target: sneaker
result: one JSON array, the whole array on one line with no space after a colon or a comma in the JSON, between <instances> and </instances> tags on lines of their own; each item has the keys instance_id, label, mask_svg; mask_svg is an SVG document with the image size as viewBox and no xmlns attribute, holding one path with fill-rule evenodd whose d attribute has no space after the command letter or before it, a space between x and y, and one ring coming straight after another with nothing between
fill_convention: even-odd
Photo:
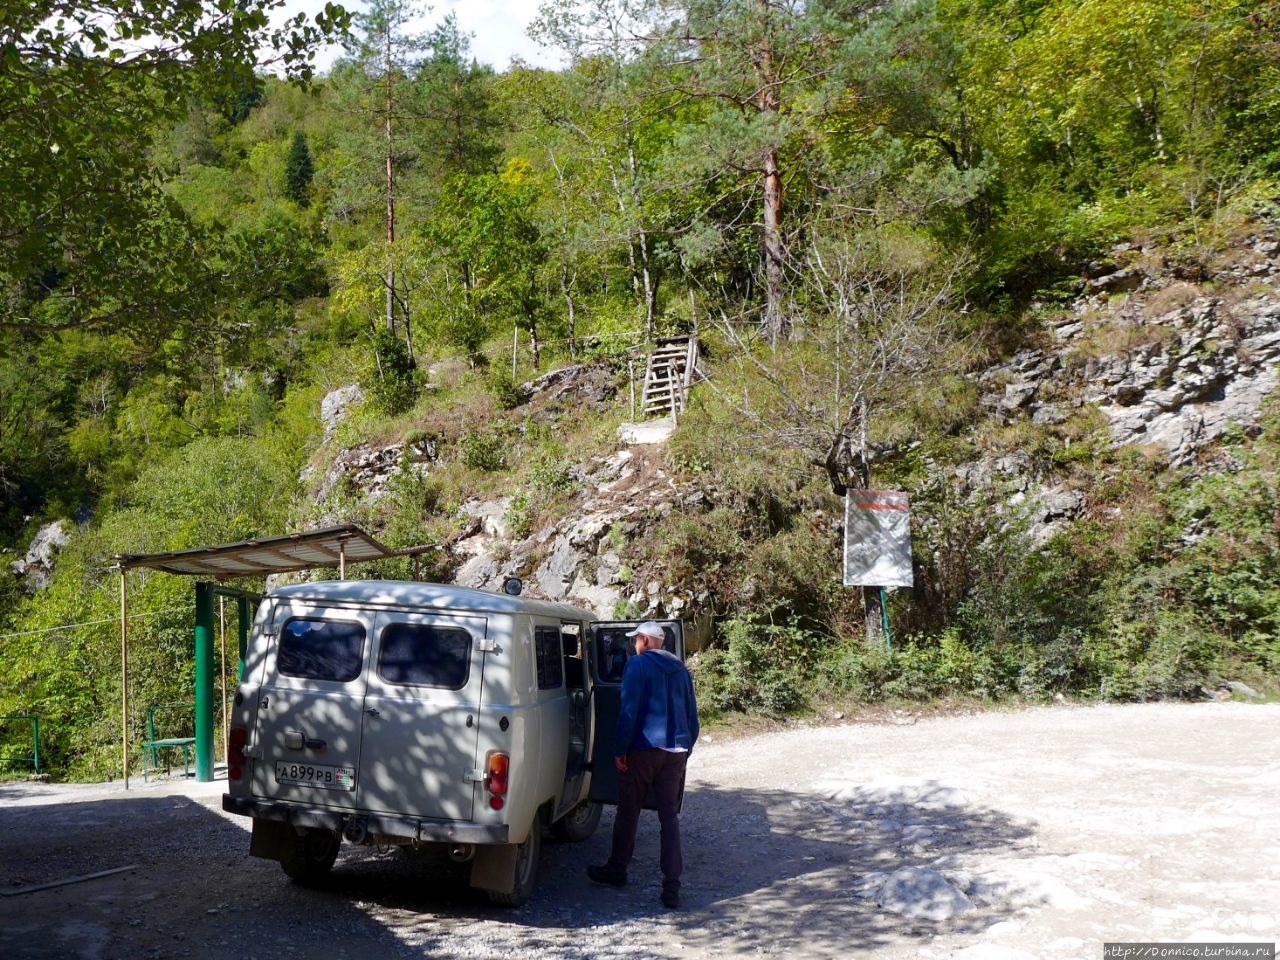
<instances>
[{"instance_id":1,"label":"sneaker","mask_svg":"<svg viewBox=\"0 0 1280 960\"><path fill-rule=\"evenodd\" d=\"M597 866L588 866L587 871L588 878L596 883L617 888L623 888L627 882L625 871L616 869L608 863Z\"/></svg>"},{"instance_id":2,"label":"sneaker","mask_svg":"<svg viewBox=\"0 0 1280 960\"><path fill-rule=\"evenodd\" d=\"M679 908L679 895L680 885L676 883L674 884L664 884L662 890L660 898L664 907L674 909Z\"/></svg>"}]
</instances>

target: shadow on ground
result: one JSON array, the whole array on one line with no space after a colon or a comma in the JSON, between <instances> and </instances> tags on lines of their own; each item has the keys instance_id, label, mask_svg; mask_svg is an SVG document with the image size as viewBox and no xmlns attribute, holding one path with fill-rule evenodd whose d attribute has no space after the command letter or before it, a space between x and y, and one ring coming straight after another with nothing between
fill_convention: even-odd
<instances>
[{"instance_id":1,"label":"shadow on ground","mask_svg":"<svg viewBox=\"0 0 1280 960\"><path fill-rule=\"evenodd\" d=\"M286 953L322 942L328 957L386 957L435 955L576 957L602 955L621 937L629 957L668 957L676 947L727 955L784 952L802 942L807 957L833 957L895 941L926 940L941 933L976 933L1014 913L1013 907L983 906L949 920L920 920L888 912L858 892L867 875L952 862L969 852L1014 848L1031 832L1000 814L917 791L846 790L829 796L724 788L705 783L690 787L682 817L686 870L683 908L676 913L660 907L656 816L644 815L629 887L620 892L587 882L584 867L606 859L613 816L607 813L595 837L576 845L544 844L538 891L527 906L500 910L466 885L465 870L435 857L345 846L332 875L316 889L290 883L276 864L248 857L247 821L239 824L184 796L167 796L56 803L35 796L27 806L9 796L0 812L0 889L6 890L134 864L130 872L51 890L0 899L0 956L22 958L78 956L211 957L236 956L236 945L252 942L268 953Z\"/></svg>"},{"instance_id":2,"label":"shadow on ground","mask_svg":"<svg viewBox=\"0 0 1280 960\"><path fill-rule=\"evenodd\" d=\"M804 942L807 955L836 957L903 938L927 940L941 933L977 932L1016 913L1014 908L987 905L946 920L911 919L881 909L872 897L858 896L864 877L904 868L953 864L967 852L1015 847L1032 832L995 811L951 805L926 791L846 791L837 798L759 790L727 790L704 783L689 791L682 819L686 871L682 910L671 912L659 905L658 830L654 814L644 817L629 887L621 892L591 884L584 876L585 866L606 860L612 819L608 814L595 837L579 845L544 844L538 892L527 906L510 912L489 906L482 895L465 887L465 875L445 864L402 856L352 856L339 864L324 890L363 901L370 913L387 921L407 943L433 950L446 950L451 924L487 920L501 924L515 942L534 940L543 955L576 955L570 947L575 934L586 944L607 928L629 930L628 956L670 956L670 943L647 944L631 928L651 920L661 924L665 940L726 953L769 952ZM557 944L540 939L555 931Z\"/></svg>"},{"instance_id":3,"label":"shadow on ground","mask_svg":"<svg viewBox=\"0 0 1280 960\"><path fill-rule=\"evenodd\" d=\"M405 955L399 940L355 904L337 895L319 895L325 905L317 910L317 894L288 884L276 864L247 857L248 832L212 809L185 796L133 796L118 799L50 802L47 789L6 788L0 813L0 892L0 957L10 960L65 960L69 958L227 958L254 955L295 956L317 937L326 944L325 956L342 958L393 957ZM26 894L14 891L128 866L131 870ZM256 945L257 951L245 952L246 943Z\"/></svg>"}]
</instances>

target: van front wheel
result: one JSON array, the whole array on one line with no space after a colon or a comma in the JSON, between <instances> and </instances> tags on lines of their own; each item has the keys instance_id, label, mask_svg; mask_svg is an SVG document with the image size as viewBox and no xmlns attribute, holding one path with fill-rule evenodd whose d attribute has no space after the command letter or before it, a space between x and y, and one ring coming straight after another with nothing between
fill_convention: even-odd
<instances>
[{"instance_id":1,"label":"van front wheel","mask_svg":"<svg viewBox=\"0 0 1280 960\"><path fill-rule=\"evenodd\" d=\"M290 844L280 862L285 873L296 882L304 885L318 881L328 874L335 862L341 840L337 833L322 829L308 829L304 834L296 838L296 842Z\"/></svg>"},{"instance_id":2,"label":"van front wheel","mask_svg":"<svg viewBox=\"0 0 1280 960\"><path fill-rule=\"evenodd\" d=\"M587 839L593 835L597 828L602 814L602 804L588 801L577 806L563 817L551 825L552 837L561 842L579 842Z\"/></svg>"},{"instance_id":3,"label":"van front wheel","mask_svg":"<svg viewBox=\"0 0 1280 960\"><path fill-rule=\"evenodd\" d=\"M511 893L488 890L488 898L495 904L507 907L518 907L524 905L530 898L535 889L541 842L541 823L535 820L526 841L518 846L513 871L513 887Z\"/></svg>"}]
</instances>

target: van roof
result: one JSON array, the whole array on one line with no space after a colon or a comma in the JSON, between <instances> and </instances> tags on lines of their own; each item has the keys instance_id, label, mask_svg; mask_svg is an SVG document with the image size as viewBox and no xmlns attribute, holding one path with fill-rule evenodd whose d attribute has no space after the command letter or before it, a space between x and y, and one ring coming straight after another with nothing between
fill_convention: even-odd
<instances>
[{"instance_id":1,"label":"van roof","mask_svg":"<svg viewBox=\"0 0 1280 960\"><path fill-rule=\"evenodd\" d=\"M340 580L336 581L320 581L279 587L269 592L268 598L323 600L375 605L423 607L444 610L461 610L479 612L524 613L570 620L597 620L593 612L565 604L451 585L412 581L366 580Z\"/></svg>"}]
</instances>

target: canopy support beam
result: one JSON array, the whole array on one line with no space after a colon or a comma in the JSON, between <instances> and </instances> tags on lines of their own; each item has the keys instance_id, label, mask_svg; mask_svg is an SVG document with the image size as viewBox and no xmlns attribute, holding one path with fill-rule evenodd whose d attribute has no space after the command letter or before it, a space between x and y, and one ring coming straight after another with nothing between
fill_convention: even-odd
<instances>
[{"instance_id":1,"label":"canopy support beam","mask_svg":"<svg viewBox=\"0 0 1280 960\"><path fill-rule=\"evenodd\" d=\"M122 757L122 776L125 790L129 790L129 732L128 671L127 598L127 568L121 564L119 568L120 580L120 614L122 689L121 733Z\"/></svg>"},{"instance_id":2,"label":"canopy support beam","mask_svg":"<svg viewBox=\"0 0 1280 960\"><path fill-rule=\"evenodd\" d=\"M214 681L214 652L213 635L214 605L214 584L201 581L195 584L195 703L196 773L198 782L211 782L214 778Z\"/></svg>"}]
</instances>

